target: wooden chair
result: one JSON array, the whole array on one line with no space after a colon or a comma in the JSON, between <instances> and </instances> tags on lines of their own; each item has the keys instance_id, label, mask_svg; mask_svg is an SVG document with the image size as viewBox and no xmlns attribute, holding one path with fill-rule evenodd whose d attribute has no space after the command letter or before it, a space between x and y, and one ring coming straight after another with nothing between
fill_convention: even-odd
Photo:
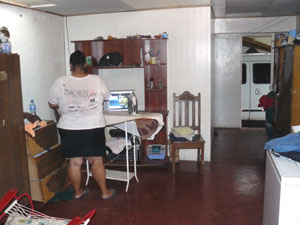
<instances>
[{"instance_id":1,"label":"wooden chair","mask_svg":"<svg viewBox=\"0 0 300 225\"><path fill-rule=\"evenodd\" d=\"M188 127L192 128L195 132L195 136L192 141L188 141L169 140L169 146L172 162L172 172L175 176L175 164L176 150L183 149L197 149L197 159L198 165L200 160L200 148L201 150L201 168L203 168L204 162L204 146L205 142L201 135L201 96L199 92L197 96L192 95L189 91L184 91L181 95L177 96L173 93L173 127Z\"/></svg>"}]
</instances>

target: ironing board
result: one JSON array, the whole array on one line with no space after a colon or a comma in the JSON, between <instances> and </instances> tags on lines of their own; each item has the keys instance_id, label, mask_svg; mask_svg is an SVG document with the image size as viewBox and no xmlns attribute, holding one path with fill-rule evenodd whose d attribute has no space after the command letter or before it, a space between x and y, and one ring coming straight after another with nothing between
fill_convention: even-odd
<instances>
[{"instance_id":1,"label":"ironing board","mask_svg":"<svg viewBox=\"0 0 300 225\"><path fill-rule=\"evenodd\" d=\"M103 113L106 122L106 126L113 126L124 131L125 131L125 141L128 140L128 133L133 134L133 151L134 171L132 172L129 171L129 163L128 152L129 148L128 146L128 142L126 141L126 171L110 170L106 169L106 178L109 179L122 181L127 182L125 191L127 192L129 187L129 183L132 178L135 177L137 182L139 182L137 175L136 162L136 156L135 137L141 137L141 134L139 133L136 121L140 119L147 119L156 120L158 124L157 129L153 130L151 136L146 139L149 140L153 140L156 134L160 131L164 124L162 114L158 113L143 112L136 114L130 114L126 111L104 111ZM86 184L87 186L89 176L93 176L92 175L88 167L88 161L87 164L87 172L88 174Z\"/></svg>"}]
</instances>

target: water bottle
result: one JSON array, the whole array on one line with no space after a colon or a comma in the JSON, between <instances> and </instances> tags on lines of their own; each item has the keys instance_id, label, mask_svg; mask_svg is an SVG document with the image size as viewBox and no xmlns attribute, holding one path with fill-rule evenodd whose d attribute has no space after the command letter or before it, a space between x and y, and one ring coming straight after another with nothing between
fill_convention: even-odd
<instances>
[{"instance_id":1,"label":"water bottle","mask_svg":"<svg viewBox=\"0 0 300 225\"><path fill-rule=\"evenodd\" d=\"M36 114L36 106L33 99L32 101L31 99L30 103L29 108L30 113L32 114Z\"/></svg>"}]
</instances>

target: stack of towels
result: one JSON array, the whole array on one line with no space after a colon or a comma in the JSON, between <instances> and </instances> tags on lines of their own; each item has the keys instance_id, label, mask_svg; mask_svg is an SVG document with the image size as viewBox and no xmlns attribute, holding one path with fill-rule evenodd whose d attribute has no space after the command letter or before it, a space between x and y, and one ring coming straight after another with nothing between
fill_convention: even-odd
<instances>
[{"instance_id":1,"label":"stack of towels","mask_svg":"<svg viewBox=\"0 0 300 225\"><path fill-rule=\"evenodd\" d=\"M188 141L192 141L194 136L195 136L194 130L192 128L188 127L174 127L176 128L172 128L172 132L176 139L177 138L184 138L188 140Z\"/></svg>"}]
</instances>

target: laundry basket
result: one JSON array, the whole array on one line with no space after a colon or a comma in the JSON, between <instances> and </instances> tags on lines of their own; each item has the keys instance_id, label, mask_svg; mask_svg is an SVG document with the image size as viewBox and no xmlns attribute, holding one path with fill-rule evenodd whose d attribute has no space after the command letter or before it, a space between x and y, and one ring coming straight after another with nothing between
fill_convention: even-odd
<instances>
[{"instance_id":1,"label":"laundry basket","mask_svg":"<svg viewBox=\"0 0 300 225\"><path fill-rule=\"evenodd\" d=\"M72 219L68 219L53 217L43 214L34 210L33 204L31 198L28 194L24 193L17 197L17 190L11 189L5 195L0 201L0 225L24 224L29 224L34 225L32 224L57 225L62 225L66 224L71 225L87 225L90 221L96 211L95 209L92 210L82 218L76 217ZM24 197L28 198L31 207L26 207L18 202Z\"/></svg>"}]
</instances>

